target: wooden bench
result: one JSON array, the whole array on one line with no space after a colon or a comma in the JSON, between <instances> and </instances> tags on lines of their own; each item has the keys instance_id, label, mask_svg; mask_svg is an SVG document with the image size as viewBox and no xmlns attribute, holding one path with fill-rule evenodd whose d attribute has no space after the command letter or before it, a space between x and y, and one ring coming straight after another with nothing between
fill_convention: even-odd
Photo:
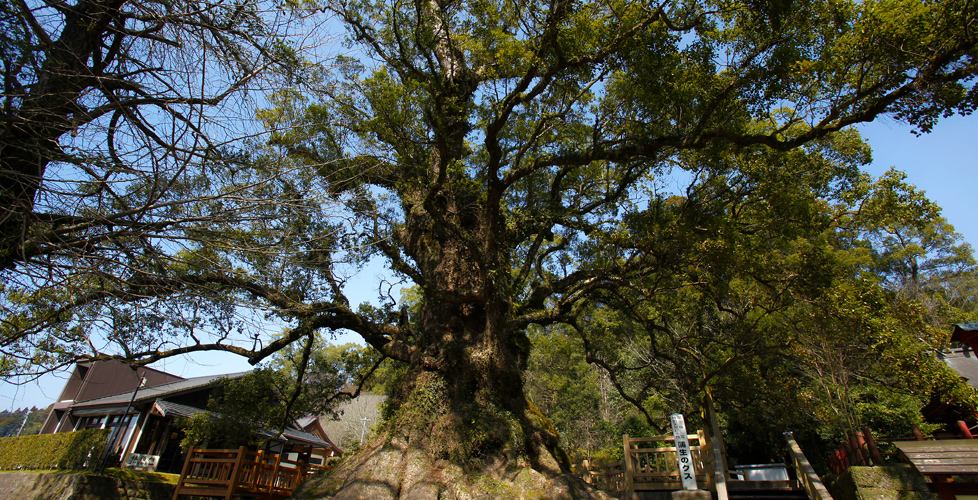
<instances>
[{"instance_id":1,"label":"wooden bench","mask_svg":"<svg viewBox=\"0 0 978 500\"><path fill-rule=\"evenodd\" d=\"M275 500L289 498L294 490L305 476L318 471L324 467L306 465L284 459L278 454L267 454L263 451L255 452L248 451L245 446L238 449L203 449L191 447L189 451L172 499L177 500L181 496L222 498L228 500L237 497L246 496L259 499Z\"/></svg>"},{"instance_id":2,"label":"wooden bench","mask_svg":"<svg viewBox=\"0 0 978 500\"><path fill-rule=\"evenodd\" d=\"M913 441L894 442L902 457L912 464L921 474L930 479L930 486L940 500L955 500L957 495L978 495L978 483L955 481L948 481L954 476L965 476L978 477L978 440L970 439Z\"/></svg>"}]
</instances>

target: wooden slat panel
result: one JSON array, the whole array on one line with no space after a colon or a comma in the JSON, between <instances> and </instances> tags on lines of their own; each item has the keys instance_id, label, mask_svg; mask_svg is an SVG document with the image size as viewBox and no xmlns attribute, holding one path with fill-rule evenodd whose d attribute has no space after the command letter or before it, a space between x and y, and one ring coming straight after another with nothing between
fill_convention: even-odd
<instances>
[{"instance_id":1,"label":"wooden slat panel","mask_svg":"<svg viewBox=\"0 0 978 500\"><path fill-rule=\"evenodd\" d=\"M978 440L962 440L910 441L894 443L906 459L921 473L927 475L949 474L954 475L978 475Z\"/></svg>"},{"instance_id":2,"label":"wooden slat panel","mask_svg":"<svg viewBox=\"0 0 978 500\"><path fill-rule=\"evenodd\" d=\"M929 458L910 458L914 463L922 465L952 464L963 465L978 465L978 457L963 457L933 458L927 457Z\"/></svg>"},{"instance_id":3,"label":"wooden slat panel","mask_svg":"<svg viewBox=\"0 0 978 500\"><path fill-rule=\"evenodd\" d=\"M960 451L949 451L945 452L905 452L904 456L922 459L936 459L945 457L956 458L969 458L978 457L978 451L974 452Z\"/></svg>"},{"instance_id":4,"label":"wooden slat panel","mask_svg":"<svg viewBox=\"0 0 978 500\"><path fill-rule=\"evenodd\" d=\"M893 442L902 451L906 453L931 452L953 452L957 451L978 453L978 440L962 439L956 440L915 441Z\"/></svg>"},{"instance_id":5,"label":"wooden slat panel","mask_svg":"<svg viewBox=\"0 0 978 500\"><path fill-rule=\"evenodd\" d=\"M182 487L174 493L178 495L207 496L223 496L227 493L227 488L204 488Z\"/></svg>"},{"instance_id":6,"label":"wooden slat panel","mask_svg":"<svg viewBox=\"0 0 978 500\"><path fill-rule=\"evenodd\" d=\"M682 490L683 488L682 482L650 482L646 483L638 482L634 482L634 491L669 491Z\"/></svg>"},{"instance_id":7,"label":"wooden slat panel","mask_svg":"<svg viewBox=\"0 0 978 500\"><path fill-rule=\"evenodd\" d=\"M915 466L917 470L926 475L931 474L970 475L974 475L978 474L978 465L965 466L955 465L928 465L926 466Z\"/></svg>"}]
</instances>

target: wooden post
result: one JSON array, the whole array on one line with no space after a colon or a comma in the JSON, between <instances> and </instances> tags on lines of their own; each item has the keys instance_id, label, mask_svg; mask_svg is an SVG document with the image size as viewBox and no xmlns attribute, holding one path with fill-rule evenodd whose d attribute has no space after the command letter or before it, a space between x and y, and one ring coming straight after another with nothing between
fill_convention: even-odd
<instances>
[{"instance_id":1,"label":"wooden post","mask_svg":"<svg viewBox=\"0 0 978 500\"><path fill-rule=\"evenodd\" d=\"M961 434L965 439L973 439L973 435L965 422L960 420L956 423Z\"/></svg>"},{"instance_id":2,"label":"wooden post","mask_svg":"<svg viewBox=\"0 0 978 500\"><path fill-rule=\"evenodd\" d=\"M251 480L248 486L249 490L257 491L260 487L261 476L263 472L264 462L264 450L257 450L255 457L255 461L252 467L251 475L250 476Z\"/></svg>"},{"instance_id":3,"label":"wooden post","mask_svg":"<svg viewBox=\"0 0 978 500\"><path fill-rule=\"evenodd\" d=\"M302 478L306 478L307 472L311 473L308 465L300 462L296 467L297 471L295 482L292 489L294 490L298 485L301 482Z\"/></svg>"},{"instance_id":4,"label":"wooden post","mask_svg":"<svg viewBox=\"0 0 978 500\"><path fill-rule=\"evenodd\" d=\"M706 457L705 454L708 450L706 433L704 429L701 429L696 432L698 446L697 461L696 467L703 473L706 478L707 487L709 488L712 475L708 469L712 469L712 462L707 461L712 457Z\"/></svg>"},{"instance_id":5,"label":"wooden post","mask_svg":"<svg viewBox=\"0 0 978 500\"><path fill-rule=\"evenodd\" d=\"M839 446L834 450L833 455L834 460L831 461L834 473L838 475L843 473L847 469L845 454L843 447Z\"/></svg>"},{"instance_id":6,"label":"wooden post","mask_svg":"<svg viewBox=\"0 0 978 500\"><path fill-rule=\"evenodd\" d=\"M911 427L914 438L919 441L923 441L924 439L923 435L919 429L916 424L911 424Z\"/></svg>"},{"instance_id":7,"label":"wooden post","mask_svg":"<svg viewBox=\"0 0 978 500\"><path fill-rule=\"evenodd\" d=\"M625 492L628 493L633 491L633 473L634 475L631 449L629 439L629 435L625 434L623 438L624 455L623 456L624 463L625 487Z\"/></svg>"},{"instance_id":8,"label":"wooden post","mask_svg":"<svg viewBox=\"0 0 978 500\"><path fill-rule=\"evenodd\" d=\"M870 455L872 458L875 466L883 466L883 460L880 451L879 451L871 432L870 428L867 426L863 426L862 432L868 446Z\"/></svg>"},{"instance_id":9,"label":"wooden post","mask_svg":"<svg viewBox=\"0 0 978 500\"><path fill-rule=\"evenodd\" d=\"M229 478L228 490L226 495L225 500L232 500L244 462L247 449L246 446L240 446L238 450L235 462Z\"/></svg>"},{"instance_id":10,"label":"wooden post","mask_svg":"<svg viewBox=\"0 0 978 500\"><path fill-rule=\"evenodd\" d=\"M704 397L704 410L706 414L706 421L710 436L712 447L715 489L717 494L717 500L727 500L729 496L727 487L728 469L724 444L716 415L715 407L710 390L708 388Z\"/></svg>"},{"instance_id":11,"label":"wooden post","mask_svg":"<svg viewBox=\"0 0 978 500\"><path fill-rule=\"evenodd\" d=\"M188 472L188 468L192 458L194 451L195 447L191 445L188 451L186 459L182 468L181 474L174 492L173 500L178 500L181 488L183 484Z\"/></svg>"},{"instance_id":12,"label":"wooden post","mask_svg":"<svg viewBox=\"0 0 978 500\"><path fill-rule=\"evenodd\" d=\"M853 455L851 465L865 465L865 461L862 452L860 448L858 439L854 436L849 436L848 441L849 445L852 450Z\"/></svg>"},{"instance_id":13,"label":"wooden post","mask_svg":"<svg viewBox=\"0 0 978 500\"><path fill-rule=\"evenodd\" d=\"M842 457L842 461L843 471L847 470L850 466L855 465L853 462L854 458L850 443L847 435L841 445Z\"/></svg>"},{"instance_id":14,"label":"wooden post","mask_svg":"<svg viewBox=\"0 0 978 500\"><path fill-rule=\"evenodd\" d=\"M275 460L268 488L268 492L270 497L274 489L277 478L280 465L281 453L275 455Z\"/></svg>"},{"instance_id":15,"label":"wooden post","mask_svg":"<svg viewBox=\"0 0 978 500\"><path fill-rule=\"evenodd\" d=\"M874 465L872 462L868 446L863 433L861 430L856 432L855 436L856 438L858 447L860 451L860 457L862 461L862 465L870 466Z\"/></svg>"}]
</instances>

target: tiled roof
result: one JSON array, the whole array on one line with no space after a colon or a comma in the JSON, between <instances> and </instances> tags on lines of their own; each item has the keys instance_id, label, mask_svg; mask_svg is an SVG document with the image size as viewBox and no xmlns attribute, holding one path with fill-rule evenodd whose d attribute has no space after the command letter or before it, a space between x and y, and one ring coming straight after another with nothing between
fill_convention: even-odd
<instances>
[{"instance_id":1,"label":"tiled roof","mask_svg":"<svg viewBox=\"0 0 978 500\"><path fill-rule=\"evenodd\" d=\"M331 444L324 441L316 436L306 432L291 428L287 428L282 433L282 437L284 437L291 441L300 441L323 448L332 449ZM273 431L262 431L262 433L268 436L273 436L277 433Z\"/></svg>"},{"instance_id":2,"label":"tiled roof","mask_svg":"<svg viewBox=\"0 0 978 500\"><path fill-rule=\"evenodd\" d=\"M231 379L240 377L251 372L241 372L232 374L211 375L191 378L150 387L139 388L136 394L135 402L151 400L162 398L190 390L210 385L223 378ZM83 408L104 405L115 405L128 403L133 395L133 391L127 391L122 393L75 403L71 408Z\"/></svg>"},{"instance_id":3,"label":"tiled roof","mask_svg":"<svg viewBox=\"0 0 978 500\"><path fill-rule=\"evenodd\" d=\"M174 403L162 400L158 400L154 402L154 406L163 416L176 415L186 417L190 417L200 413L208 413L217 416L218 414L207 410L191 406ZM327 448L333 448L330 443L325 442L316 436L298 429L288 428L282 432L282 436L290 441L300 441L320 447ZM277 432L263 429L262 434L270 437L275 436Z\"/></svg>"},{"instance_id":4,"label":"tiled roof","mask_svg":"<svg viewBox=\"0 0 978 500\"><path fill-rule=\"evenodd\" d=\"M222 379L232 379L241 377L251 372L240 372L238 373L195 377L156 386L139 388L136 394L135 402L152 401L154 406L163 416L174 415L189 417L202 412L214 413L204 409L171 402L164 399L188 391L211 385ZM117 394L80 402L70 405L74 409L89 409L90 411L102 406L114 406L128 404L133 395L133 390ZM297 441L323 448L332 449L334 446L314 435L298 429L288 428L282 432L282 438L291 441ZM275 436L278 432L265 430L261 433L269 437Z\"/></svg>"},{"instance_id":5,"label":"tiled roof","mask_svg":"<svg viewBox=\"0 0 978 500\"><path fill-rule=\"evenodd\" d=\"M186 417L190 417L200 413L212 413L207 410L191 406L179 404L162 400L158 400L154 402L154 407L162 416L175 415Z\"/></svg>"},{"instance_id":6,"label":"tiled roof","mask_svg":"<svg viewBox=\"0 0 978 500\"><path fill-rule=\"evenodd\" d=\"M970 385L974 387L978 387L978 357L975 352L968 348L963 349L957 349L941 353L941 357L947 365L951 367L954 371L967 380Z\"/></svg>"},{"instance_id":7,"label":"tiled roof","mask_svg":"<svg viewBox=\"0 0 978 500\"><path fill-rule=\"evenodd\" d=\"M319 416L306 416L296 420L297 424L302 428L306 427L310 424L318 420Z\"/></svg>"}]
</instances>

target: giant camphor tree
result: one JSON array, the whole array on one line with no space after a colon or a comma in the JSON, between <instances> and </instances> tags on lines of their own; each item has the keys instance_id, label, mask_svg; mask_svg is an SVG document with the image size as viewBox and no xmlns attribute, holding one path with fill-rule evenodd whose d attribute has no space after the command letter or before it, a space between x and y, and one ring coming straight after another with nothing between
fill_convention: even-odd
<instances>
[{"instance_id":1,"label":"giant camphor tree","mask_svg":"<svg viewBox=\"0 0 978 500\"><path fill-rule=\"evenodd\" d=\"M557 438L524 395L522 375L531 346L525 332L530 325L587 325L619 289L653 293L695 279L710 280L717 290L726 276L709 262L722 262L726 246L743 242L765 249L762 275L784 258L804 279L785 277L761 293L785 300L817 294L819 250L777 255L807 244L791 242L817 234L817 227L795 227L795 221L810 221L856 163L845 127L886 114L926 130L946 113L971 112L975 102L975 6L965 1L626 2L622 1L414 2L322 2L321 11L334 18L321 28L344 29L346 52L317 66L294 60L303 77L269 95L270 106L258 114L270 132L263 148L219 148L221 155L188 158L186 163L210 170L181 184L200 202L175 209L195 215L177 234L131 230L48 262L65 274L20 279L36 260L16 256L5 272L4 359L65 362L65 355L118 356L140 365L169 356L207 350L235 351L256 364L292 342L314 343L318 331L351 330L383 355L409 365L395 392L383 434L320 486L339 497L454 496L462 491L509 496L537 487L550 497L593 496L559 474L565 469ZM410 312L391 299L378 306L351 306L344 290L352 269L374 259L419 290L420 300ZM66 270L74 261L108 255L112 266ZM242 215L226 224L211 215L228 211ZM98 186L69 186L79 196ZM776 224L751 215L780 214ZM115 249L139 243L143 252Z\"/></svg>"}]
</instances>

